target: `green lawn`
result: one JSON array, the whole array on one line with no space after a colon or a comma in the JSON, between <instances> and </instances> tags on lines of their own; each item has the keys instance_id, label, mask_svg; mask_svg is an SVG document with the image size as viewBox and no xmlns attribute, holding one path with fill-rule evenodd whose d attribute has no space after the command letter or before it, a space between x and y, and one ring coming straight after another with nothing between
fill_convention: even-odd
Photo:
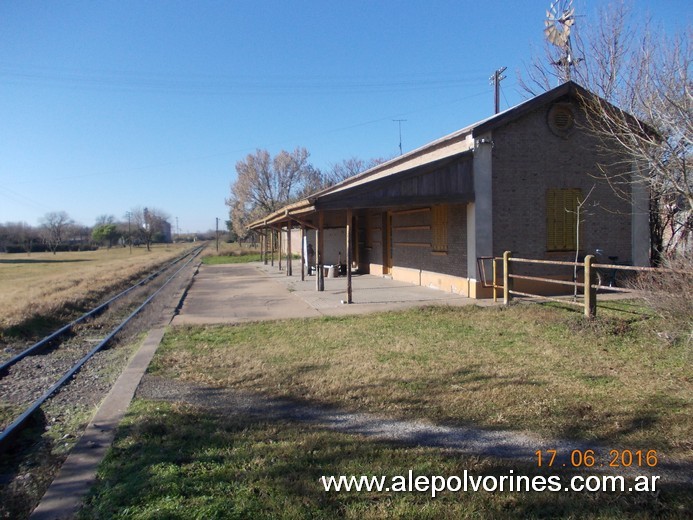
<instances>
[{"instance_id":1,"label":"green lawn","mask_svg":"<svg viewBox=\"0 0 693 520\"><path fill-rule=\"evenodd\" d=\"M279 421L254 421L208 414L187 406L139 400L131 408L112 449L100 469L98 483L80 514L81 519L299 519L367 519L552 518L684 518L692 505L689 490L669 487L660 493L516 492L452 491L440 492L433 498L430 490L418 492L326 492L319 481L322 475L408 476L410 469L414 476L463 476L465 471L474 476L539 475L547 477L557 472L542 471L528 464L500 462L487 458L471 457L429 448L408 448ZM567 483L572 473L560 470L560 474Z\"/></svg>"},{"instance_id":2,"label":"green lawn","mask_svg":"<svg viewBox=\"0 0 693 520\"><path fill-rule=\"evenodd\" d=\"M691 460L693 378L690 345L664 342L657 333L660 318L604 310L597 320L586 321L576 312L547 305L515 305L508 308L430 308L367 316L286 321L244 325L174 328L168 332L149 370L159 376L343 408L447 424L471 424L493 429L526 430L544 435L599 443L608 449L657 450L660 461ZM433 499L426 493L325 493L317 480L322 475L399 475L412 469L415 475L459 475L465 470L477 475L538 474L530 452L526 463L462 456L439 449L404 447L285 422L215 415L189 406L136 400L105 464L82 518L544 518L684 518L693 505L690 491L662 481L659 493L446 492ZM567 479L567 470L554 470Z\"/></svg>"},{"instance_id":3,"label":"green lawn","mask_svg":"<svg viewBox=\"0 0 693 520\"><path fill-rule=\"evenodd\" d=\"M520 305L507 308L431 308L355 317L296 320L229 327L219 326L178 328L168 333L150 369L156 374L219 386L241 388L268 394L387 414L396 417L423 417L442 423L471 423L492 428L526 429L551 436L591 440L662 449L678 456L690 456L693 436L691 348L684 343L671 345L660 340L653 328L655 318L602 316L594 322L585 321L579 313L548 306Z\"/></svg>"},{"instance_id":4,"label":"green lawn","mask_svg":"<svg viewBox=\"0 0 693 520\"><path fill-rule=\"evenodd\" d=\"M249 254L237 255L230 254L228 255L212 255L204 257L202 260L204 264L209 265L230 264L243 263L256 262L261 260L261 256L260 253L247 253Z\"/></svg>"}]
</instances>

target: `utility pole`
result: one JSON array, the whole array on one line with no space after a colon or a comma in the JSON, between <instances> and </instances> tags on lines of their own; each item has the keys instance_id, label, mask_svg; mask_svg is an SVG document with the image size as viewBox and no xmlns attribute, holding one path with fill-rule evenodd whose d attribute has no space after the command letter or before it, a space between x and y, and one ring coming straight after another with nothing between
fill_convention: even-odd
<instances>
[{"instance_id":1,"label":"utility pole","mask_svg":"<svg viewBox=\"0 0 693 520\"><path fill-rule=\"evenodd\" d=\"M132 254L132 246L131 227L131 212L127 211L128 223L128 238L130 254Z\"/></svg>"},{"instance_id":2,"label":"utility pole","mask_svg":"<svg viewBox=\"0 0 693 520\"><path fill-rule=\"evenodd\" d=\"M408 121L405 119L394 119L393 122L398 122L399 128L399 147L400 155L404 154L403 153L402 148L402 140L401 123Z\"/></svg>"},{"instance_id":3,"label":"utility pole","mask_svg":"<svg viewBox=\"0 0 693 520\"><path fill-rule=\"evenodd\" d=\"M501 68L497 69L494 73L489 79L491 83L494 87L495 95L494 100L495 98L495 114L498 114L500 111L500 82L507 77L502 75L507 68L506 66Z\"/></svg>"},{"instance_id":4,"label":"utility pole","mask_svg":"<svg viewBox=\"0 0 693 520\"><path fill-rule=\"evenodd\" d=\"M219 219L217 216L216 221L216 251L218 254L219 250Z\"/></svg>"}]
</instances>

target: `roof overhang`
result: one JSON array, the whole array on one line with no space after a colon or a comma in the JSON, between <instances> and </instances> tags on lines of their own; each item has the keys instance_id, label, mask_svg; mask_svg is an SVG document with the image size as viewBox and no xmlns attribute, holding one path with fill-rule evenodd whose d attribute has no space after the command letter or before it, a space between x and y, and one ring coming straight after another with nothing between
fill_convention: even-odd
<instances>
[{"instance_id":1,"label":"roof overhang","mask_svg":"<svg viewBox=\"0 0 693 520\"><path fill-rule=\"evenodd\" d=\"M255 220L248 225L248 229L255 230L277 226L290 221L295 221L299 223L303 223L303 217L315 211L315 208L309 200L304 199L284 207L260 219Z\"/></svg>"}]
</instances>

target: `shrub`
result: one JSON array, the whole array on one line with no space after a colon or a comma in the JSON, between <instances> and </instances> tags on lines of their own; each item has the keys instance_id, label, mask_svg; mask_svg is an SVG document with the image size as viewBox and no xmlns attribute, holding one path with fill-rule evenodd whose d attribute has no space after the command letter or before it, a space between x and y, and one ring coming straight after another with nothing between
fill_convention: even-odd
<instances>
[{"instance_id":1,"label":"shrub","mask_svg":"<svg viewBox=\"0 0 693 520\"><path fill-rule=\"evenodd\" d=\"M633 282L634 288L640 291L643 299L663 318L662 322L667 330L660 330L660 335L672 341L680 339L693 344L693 256L681 256L674 259L665 261L662 270L644 273Z\"/></svg>"}]
</instances>

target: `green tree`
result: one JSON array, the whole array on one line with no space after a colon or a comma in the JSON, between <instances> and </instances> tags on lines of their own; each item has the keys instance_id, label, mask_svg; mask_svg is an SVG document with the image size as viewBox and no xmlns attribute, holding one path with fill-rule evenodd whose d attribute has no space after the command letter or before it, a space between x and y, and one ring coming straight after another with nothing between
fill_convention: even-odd
<instances>
[{"instance_id":1,"label":"green tree","mask_svg":"<svg viewBox=\"0 0 693 520\"><path fill-rule=\"evenodd\" d=\"M106 243L109 249L121 238L121 234L116 223L106 223L108 224L97 225L92 232L92 240L101 244Z\"/></svg>"}]
</instances>

